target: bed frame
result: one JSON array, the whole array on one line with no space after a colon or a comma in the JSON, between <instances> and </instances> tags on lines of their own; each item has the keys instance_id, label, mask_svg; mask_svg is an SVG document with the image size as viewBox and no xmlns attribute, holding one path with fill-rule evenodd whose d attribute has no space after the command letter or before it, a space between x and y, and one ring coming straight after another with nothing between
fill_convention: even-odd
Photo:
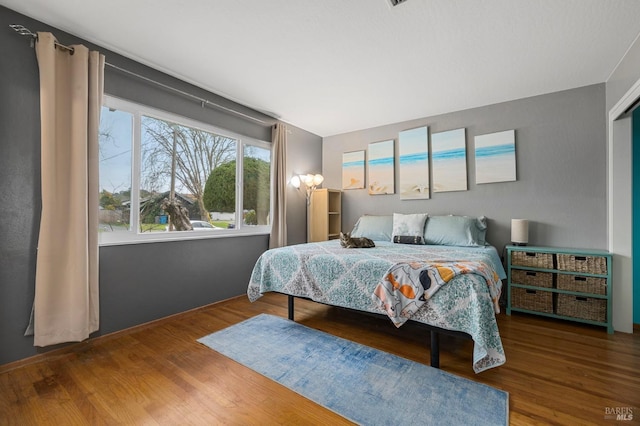
<instances>
[{"instance_id":1,"label":"bed frame","mask_svg":"<svg viewBox=\"0 0 640 426\"><path fill-rule=\"evenodd\" d=\"M424 323L414 322L427 329L430 333L430 366L436 368L440 368L439 353L440 355L439 339L441 334L467 339L471 339L470 335L464 332L458 331L448 330L433 326ZM294 299L297 298L313 301L312 299L305 297L288 295L288 318L294 322ZM379 316L384 316L383 314L379 314L362 311L348 308L340 307L341 309L345 309L350 311ZM314 302L318 304L323 302ZM331 307L335 305L327 305Z\"/></svg>"}]
</instances>

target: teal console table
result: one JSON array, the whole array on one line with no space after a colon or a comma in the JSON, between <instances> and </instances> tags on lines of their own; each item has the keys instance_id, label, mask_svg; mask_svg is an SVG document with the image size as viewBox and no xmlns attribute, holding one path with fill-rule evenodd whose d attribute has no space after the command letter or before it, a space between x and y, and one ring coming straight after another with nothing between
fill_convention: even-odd
<instances>
[{"instance_id":1,"label":"teal console table","mask_svg":"<svg viewBox=\"0 0 640 426\"><path fill-rule=\"evenodd\" d=\"M612 318L612 254L606 251L543 247L513 246L506 246L507 254L507 315L511 315L512 311L522 312L607 327L607 333L613 333Z\"/></svg>"}]
</instances>

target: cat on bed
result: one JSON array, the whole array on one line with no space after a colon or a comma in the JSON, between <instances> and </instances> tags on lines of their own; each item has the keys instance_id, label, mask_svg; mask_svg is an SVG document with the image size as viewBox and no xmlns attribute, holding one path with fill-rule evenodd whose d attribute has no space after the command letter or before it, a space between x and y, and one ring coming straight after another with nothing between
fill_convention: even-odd
<instances>
[{"instance_id":1,"label":"cat on bed","mask_svg":"<svg viewBox=\"0 0 640 426\"><path fill-rule=\"evenodd\" d=\"M340 232L340 243L342 247L347 248L370 248L375 247L375 243L371 239L364 237L351 237L349 233L344 233Z\"/></svg>"}]
</instances>

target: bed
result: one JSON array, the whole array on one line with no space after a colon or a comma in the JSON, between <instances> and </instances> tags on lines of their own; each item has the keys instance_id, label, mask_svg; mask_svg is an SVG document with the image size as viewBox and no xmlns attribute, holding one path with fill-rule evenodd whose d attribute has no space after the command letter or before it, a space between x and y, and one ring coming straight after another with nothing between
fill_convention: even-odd
<instances>
[{"instance_id":1,"label":"bed","mask_svg":"<svg viewBox=\"0 0 640 426\"><path fill-rule=\"evenodd\" d=\"M295 245L269 250L262 254L254 266L247 291L250 300L254 301L267 292L279 292L289 296L289 316L293 320L293 301L295 297L306 298L320 303L372 313L387 315L398 328L406 320L425 324L432 329L431 364L438 367L438 333L451 333L469 336L474 342L472 367L476 373L502 365L506 360L495 316L499 309L498 303L502 282L506 275L496 249L485 242L482 237L470 236L468 226L461 239L451 240L451 229L438 226L438 230L448 235L444 242L464 243L468 245L393 243L394 233L400 232L398 222L388 217L374 220L370 217L363 220L377 225L373 230L363 231L362 217L351 234L358 236L374 236L375 248L344 249L337 240ZM389 291L400 290L393 276L405 284L411 278L407 275L400 279L396 272L400 269L411 275L446 266L457 266L460 270L417 307L393 309L379 295L386 285ZM436 218L425 218L419 232L423 243L443 242L430 233L421 230L437 223ZM476 218L469 218L472 227L481 222ZM482 271L473 270L469 265L479 265ZM412 234L411 229L405 229L403 233Z\"/></svg>"}]
</instances>

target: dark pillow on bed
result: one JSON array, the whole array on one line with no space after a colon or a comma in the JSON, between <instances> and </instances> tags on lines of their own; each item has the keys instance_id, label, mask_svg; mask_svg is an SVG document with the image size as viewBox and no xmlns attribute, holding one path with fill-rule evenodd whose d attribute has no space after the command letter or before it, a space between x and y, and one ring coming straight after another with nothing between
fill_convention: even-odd
<instances>
[{"instance_id":1,"label":"dark pillow on bed","mask_svg":"<svg viewBox=\"0 0 640 426\"><path fill-rule=\"evenodd\" d=\"M487 226L486 217L482 216L478 217L458 216L451 215L447 216L430 216L426 223L424 235L425 244L461 246L483 246L487 244L485 239Z\"/></svg>"},{"instance_id":2,"label":"dark pillow on bed","mask_svg":"<svg viewBox=\"0 0 640 426\"><path fill-rule=\"evenodd\" d=\"M408 244L415 244L420 245L424 244L422 236L394 236L393 238L393 242L395 243Z\"/></svg>"},{"instance_id":3,"label":"dark pillow on bed","mask_svg":"<svg viewBox=\"0 0 640 426\"><path fill-rule=\"evenodd\" d=\"M392 241L393 221L393 216L389 215L365 215L360 217L353 229L351 233L351 237L365 237L375 241Z\"/></svg>"}]
</instances>

